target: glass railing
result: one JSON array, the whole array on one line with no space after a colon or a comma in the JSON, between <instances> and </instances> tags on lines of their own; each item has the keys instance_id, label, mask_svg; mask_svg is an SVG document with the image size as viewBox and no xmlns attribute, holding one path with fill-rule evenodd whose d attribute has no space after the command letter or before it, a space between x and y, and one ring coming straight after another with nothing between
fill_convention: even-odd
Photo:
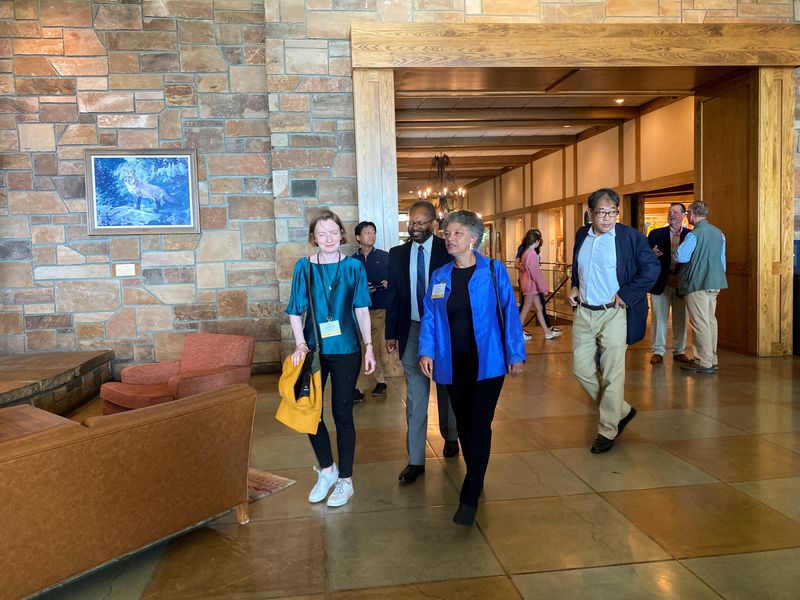
<instances>
[{"instance_id":1,"label":"glass railing","mask_svg":"<svg viewBox=\"0 0 800 600\"><path fill-rule=\"evenodd\" d=\"M544 262L540 265L547 281L550 292L546 297L546 311L550 316L554 316L558 319L565 318L572 321L573 309L567 300L567 296L571 288L571 265L564 263L554 263ZM519 295L518 272L513 261L506 261L506 265L517 295ZM529 320L533 313L528 316Z\"/></svg>"}]
</instances>

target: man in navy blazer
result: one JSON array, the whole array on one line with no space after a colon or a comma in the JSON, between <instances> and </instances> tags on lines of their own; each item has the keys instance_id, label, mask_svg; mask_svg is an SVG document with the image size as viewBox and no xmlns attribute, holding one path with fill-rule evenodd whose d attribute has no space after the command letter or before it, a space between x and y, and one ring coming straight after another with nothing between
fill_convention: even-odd
<instances>
[{"instance_id":1,"label":"man in navy blazer","mask_svg":"<svg viewBox=\"0 0 800 600\"><path fill-rule=\"evenodd\" d=\"M591 453L600 454L609 451L627 424L634 418L637 411L624 400L625 356L627 346L644 338L648 311L647 294L657 280L660 270L658 261L642 232L615 222L619 211L619 197L614 190L604 188L594 192L587 198L592 222L577 230L572 267L572 288L567 298L576 309L573 324L573 373L581 385L599 405L598 434L591 448Z\"/></svg>"},{"instance_id":2,"label":"man in navy blazer","mask_svg":"<svg viewBox=\"0 0 800 600\"><path fill-rule=\"evenodd\" d=\"M399 351L407 385L407 447L409 462L398 477L401 484L412 484L425 470L425 455L430 379L420 370L418 359L420 324L424 309L422 301L433 271L452 260L442 239L432 234L438 225L434 206L430 202L420 201L412 205L408 213L408 229L410 240L391 249L389 253L389 273L385 335L387 351L391 353ZM440 432L445 440L443 454L446 458L456 456L459 451L456 421L445 386L437 385L437 396Z\"/></svg>"},{"instance_id":3,"label":"man in navy blazer","mask_svg":"<svg viewBox=\"0 0 800 600\"><path fill-rule=\"evenodd\" d=\"M683 224L686 208L682 203L672 202L668 211L668 226L652 229L647 237L648 241L660 263L660 275L650 292L653 314L651 324L651 339L653 353L649 362L654 365L663 363L663 357L666 351L666 336L670 315L672 309L672 349L674 362L689 363L690 359L686 355L686 309L683 296L678 294L678 273L681 266L675 261L674 254L689 231Z\"/></svg>"}]
</instances>

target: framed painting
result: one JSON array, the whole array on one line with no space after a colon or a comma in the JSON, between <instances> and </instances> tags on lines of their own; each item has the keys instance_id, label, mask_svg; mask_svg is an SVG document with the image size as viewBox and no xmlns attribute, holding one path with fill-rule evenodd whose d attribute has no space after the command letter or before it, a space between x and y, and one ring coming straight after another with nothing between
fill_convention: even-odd
<instances>
[{"instance_id":1,"label":"framed painting","mask_svg":"<svg viewBox=\"0 0 800 600\"><path fill-rule=\"evenodd\" d=\"M480 250L483 255L488 258L492 258L493 227L492 223L484 223L484 233L481 245Z\"/></svg>"},{"instance_id":2,"label":"framed painting","mask_svg":"<svg viewBox=\"0 0 800 600\"><path fill-rule=\"evenodd\" d=\"M95 235L182 233L196 233L200 231L197 185L196 155L194 150L86 150L86 190L88 217L88 234Z\"/></svg>"}]
</instances>

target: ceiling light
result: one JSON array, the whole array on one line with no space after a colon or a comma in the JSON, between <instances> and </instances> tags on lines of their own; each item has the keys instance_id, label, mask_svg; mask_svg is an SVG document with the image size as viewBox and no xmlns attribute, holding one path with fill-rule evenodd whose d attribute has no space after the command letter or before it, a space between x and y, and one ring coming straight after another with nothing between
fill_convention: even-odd
<instances>
[{"instance_id":1,"label":"ceiling light","mask_svg":"<svg viewBox=\"0 0 800 600\"><path fill-rule=\"evenodd\" d=\"M563 128L570 128L573 126L569 125L562 125Z\"/></svg>"},{"instance_id":2,"label":"ceiling light","mask_svg":"<svg viewBox=\"0 0 800 600\"><path fill-rule=\"evenodd\" d=\"M625 99L623 98L617 98L613 101L617 104L623 104L625 101Z\"/></svg>"}]
</instances>

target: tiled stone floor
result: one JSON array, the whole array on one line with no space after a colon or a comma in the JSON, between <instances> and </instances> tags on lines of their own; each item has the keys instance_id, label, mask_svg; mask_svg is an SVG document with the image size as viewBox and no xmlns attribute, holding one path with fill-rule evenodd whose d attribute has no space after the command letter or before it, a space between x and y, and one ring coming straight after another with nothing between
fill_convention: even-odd
<instances>
[{"instance_id":1,"label":"tiled stone floor","mask_svg":"<svg viewBox=\"0 0 800 600\"><path fill-rule=\"evenodd\" d=\"M231 515L43 595L41 600L218 599L369 600L430 599L626 599L799 598L800 587L800 359L760 359L722 352L718 375L686 376L667 358L663 365L651 367L645 344L629 350L626 396L641 411L609 454L592 456L587 449L596 431L596 411L572 377L568 335L548 343L535 334L524 377L507 379L494 426L493 454L476 526L470 530L451 523L464 466L460 459L443 459L433 403L425 477L409 487L398 487L396 476L405 464L403 380L391 380L387 396L355 406L358 446L354 476L356 495L348 506L337 509L308 504L306 497L313 482L313 454L305 436L293 434L274 421L276 377L256 376L251 383L260 390L252 455L253 466L298 480L296 485L252 505L252 523L240 528Z\"/></svg>"}]
</instances>

